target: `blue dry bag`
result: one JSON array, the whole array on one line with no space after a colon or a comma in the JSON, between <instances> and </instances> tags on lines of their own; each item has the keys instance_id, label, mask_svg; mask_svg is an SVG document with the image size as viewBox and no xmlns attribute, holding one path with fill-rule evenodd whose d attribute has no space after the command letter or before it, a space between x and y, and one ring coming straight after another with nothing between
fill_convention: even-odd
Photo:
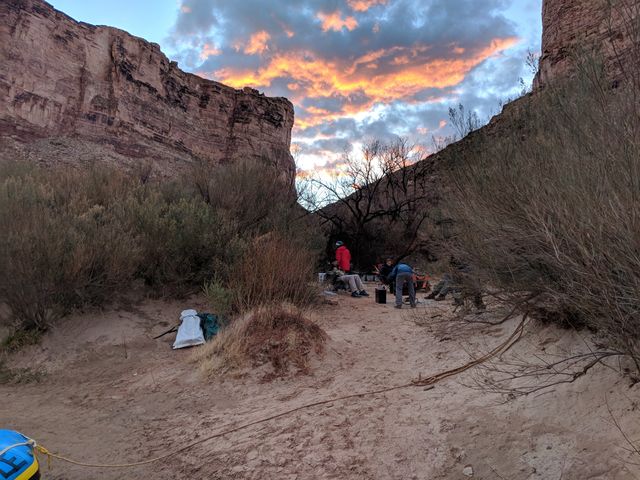
<instances>
[{"instance_id":1,"label":"blue dry bag","mask_svg":"<svg viewBox=\"0 0 640 480\"><path fill-rule=\"evenodd\" d=\"M30 440L20 433L10 430L0 430L0 462L0 480L39 480L40 478L38 462L34 454L32 445L23 445Z\"/></svg>"}]
</instances>

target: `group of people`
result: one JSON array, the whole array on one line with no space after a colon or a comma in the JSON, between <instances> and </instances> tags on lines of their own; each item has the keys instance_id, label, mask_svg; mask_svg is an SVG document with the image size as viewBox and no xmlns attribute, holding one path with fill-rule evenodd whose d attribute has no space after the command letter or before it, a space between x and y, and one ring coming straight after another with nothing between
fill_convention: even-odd
<instances>
[{"instance_id":1,"label":"group of people","mask_svg":"<svg viewBox=\"0 0 640 480\"><path fill-rule=\"evenodd\" d=\"M452 293L455 306L463 305L465 297L471 297L475 306L479 310L485 309L479 284L471 278L469 266L451 257L450 261L451 273L445 273L441 280L425 298L440 301L445 300L448 294ZM406 287L408 295L409 305L413 308L417 306L416 295L416 272L409 264L396 261L392 258L387 258L384 263L376 267L376 273L381 282L389 287L390 291L395 293L395 308L402 309L403 301L403 294ZM359 275L351 273L351 254L343 241L336 241L335 260L332 264L334 269L328 273L335 288L347 288L353 297L369 296ZM429 289L426 279L422 280Z\"/></svg>"},{"instance_id":2,"label":"group of people","mask_svg":"<svg viewBox=\"0 0 640 480\"><path fill-rule=\"evenodd\" d=\"M388 258L383 267L384 271L378 273L381 280L386 284L391 285L395 285L396 301L395 308L402 308L402 297L404 286L407 285L409 296L409 303L413 309L417 306L414 281L414 272L411 266L404 263L395 263L393 259ZM351 273L351 253L341 240L335 243L336 249L336 257L333 263L333 270L328 273L331 277L334 284L340 286L340 284L350 290L353 297L369 296L359 275Z\"/></svg>"}]
</instances>

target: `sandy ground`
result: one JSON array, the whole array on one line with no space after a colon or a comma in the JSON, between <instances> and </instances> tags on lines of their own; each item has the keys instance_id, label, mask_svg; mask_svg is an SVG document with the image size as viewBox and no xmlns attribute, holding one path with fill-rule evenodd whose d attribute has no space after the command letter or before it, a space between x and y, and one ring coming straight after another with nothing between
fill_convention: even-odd
<instances>
[{"instance_id":1,"label":"sandy ground","mask_svg":"<svg viewBox=\"0 0 640 480\"><path fill-rule=\"evenodd\" d=\"M88 462L121 463L155 456L221 430L314 401L406 382L466 363L471 356L483 353L505 340L518 323L518 318L498 326L467 324L456 317L449 302L426 302L414 311L375 304L373 299L355 299L340 295L336 305L326 305L311 314L330 336L326 357L313 363L312 376L297 375L263 384L256 373L205 382L190 359L190 350L172 351L173 334L155 341L150 338L174 324L182 308L202 308L198 301L180 304L149 301L128 310L80 315L66 320L37 347L32 347L11 358L10 365L45 373L39 382L0 386L0 426L21 431L52 450ZM413 388L312 408L211 441L163 462L127 470L90 470L54 461L51 470L42 469L46 479L192 478L197 479L555 479L640 479L640 456L630 454L620 430L613 425L612 415L630 438L640 440L640 385L634 385L611 368L597 367L574 382L516 398L474 387L485 378L478 369L441 382L431 389ZM580 335L548 326L531 325L524 337L502 360L552 358L558 352L584 351L586 345ZM491 306L484 319L498 319L499 307Z\"/></svg>"}]
</instances>

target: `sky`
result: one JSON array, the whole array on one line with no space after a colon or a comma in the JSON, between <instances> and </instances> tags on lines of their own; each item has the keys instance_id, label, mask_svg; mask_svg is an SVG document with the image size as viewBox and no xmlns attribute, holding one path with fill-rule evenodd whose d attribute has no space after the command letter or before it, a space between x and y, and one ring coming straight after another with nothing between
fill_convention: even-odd
<instances>
[{"instance_id":1,"label":"sky","mask_svg":"<svg viewBox=\"0 0 640 480\"><path fill-rule=\"evenodd\" d=\"M287 97L294 103L296 117L292 139L297 162L302 172L334 172L345 152L357 153L362 143L375 139L390 140L400 136L429 150L433 148L433 139L441 139L453 133L448 116L449 108L462 104L485 121L500 110L501 102L517 96L532 81L532 71L525 61L529 52L539 54L541 38L541 0L300 0L294 1L266 0L50 0L53 6L80 21L116 27L161 45L163 52L183 69L237 88L251 86L268 95Z\"/></svg>"}]
</instances>

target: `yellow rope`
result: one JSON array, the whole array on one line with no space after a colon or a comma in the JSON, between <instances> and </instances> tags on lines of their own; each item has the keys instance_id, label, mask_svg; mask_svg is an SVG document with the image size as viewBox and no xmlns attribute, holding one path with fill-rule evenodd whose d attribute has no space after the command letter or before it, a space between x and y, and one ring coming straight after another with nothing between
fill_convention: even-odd
<instances>
[{"instance_id":1,"label":"yellow rope","mask_svg":"<svg viewBox=\"0 0 640 480\"><path fill-rule=\"evenodd\" d=\"M306 409L348 399L364 397L408 388L429 386L439 382L446 378L456 375L487 361L496 356L507 351L519 340L523 333L527 318L526 314L518 326L507 340L488 353L460 367L436 374L424 379L414 380L408 383L334 398L306 404L274 415L237 426L195 441L175 450L153 458L137 462L117 464L103 464L82 462L51 452L31 439L29 444L33 446L35 451L47 456L48 460L54 458L74 465L93 468L124 468L135 467L157 462L171 457L208 441L263 423Z\"/></svg>"}]
</instances>

